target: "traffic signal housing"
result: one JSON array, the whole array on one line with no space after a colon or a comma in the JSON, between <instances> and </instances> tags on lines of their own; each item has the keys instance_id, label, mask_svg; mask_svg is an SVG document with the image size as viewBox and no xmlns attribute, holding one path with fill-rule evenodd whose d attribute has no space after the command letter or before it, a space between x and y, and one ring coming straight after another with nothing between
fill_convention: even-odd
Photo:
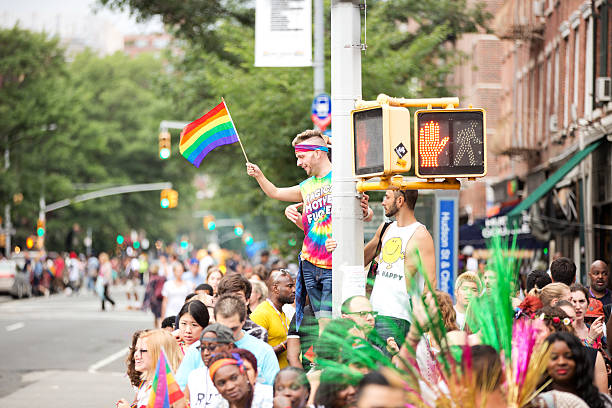
<instances>
[{"instance_id":1,"label":"traffic signal housing","mask_svg":"<svg viewBox=\"0 0 612 408\"><path fill-rule=\"evenodd\" d=\"M171 153L171 138L170 133L166 130L162 130L159 135L159 155L160 159L164 160L169 158Z\"/></svg>"},{"instance_id":2,"label":"traffic signal housing","mask_svg":"<svg viewBox=\"0 0 612 408\"><path fill-rule=\"evenodd\" d=\"M486 148L486 112L482 109L471 109L433 109L417 110L414 115L415 175L420 178L465 177L484 177L487 171Z\"/></svg>"},{"instance_id":3,"label":"traffic signal housing","mask_svg":"<svg viewBox=\"0 0 612 408\"><path fill-rule=\"evenodd\" d=\"M173 208L177 207L178 203L178 191L171 189L165 189L161 191L160 198L160 206L163 208Z\"/></svg>"},{"instance_id":4,"label":"traffic signal housing","mask_svg":"<svg viewBox=\"0 0 612 408\"><path fill-rule=\"evenodd\" d=\"M37 222L37 234L39 237L43 237L45 235L46 229L46 224L45 220L41 219L38 219Z\"/></svg>"},{"instance_id":5,"label":"traffic signal housing","mask_svg":"<svg viewBox=\"0 0 612 408\"><path fill-rule=\"evenodd\" d=\"M352 125L352 134L353 172L355 177L364 179L379 176L386 177L396 174L405 173L409 171L411 167L410 114L408 108L385 105L372 106L351 111Z\"/></svg>"},{"instance_id":6,"label":"traffic signal housing","mask_svg":"<svg viewBox=\"0 0 612 408\"><path fill-rule=\"evenodd\" d=\"M215 217L211 215L208 215L203 218L203 224L204 228L209 229L207 230L213 231L216 227Z\"/></svg>"}]
</instances>

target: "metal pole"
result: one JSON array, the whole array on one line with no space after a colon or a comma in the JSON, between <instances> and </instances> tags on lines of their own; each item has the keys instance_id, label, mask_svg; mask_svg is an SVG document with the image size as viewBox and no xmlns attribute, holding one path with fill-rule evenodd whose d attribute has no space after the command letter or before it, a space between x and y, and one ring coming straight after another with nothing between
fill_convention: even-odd
<instances>
[{"instance_id":1,"label":"metal pole","mask_svg":"<svg viewBox=\"0 0 612 408\"><path fill-rule=\"evenodd\" d=\"M324 38L324 7L323 0L314 0L314 55L313 68L314 90L314 96L319 95L325 91L324 53L324 47L325 43Z\"/></svg>"},{"instance_id":2,"label":"metal pole","mask_svg":"<svg viewBox=\"0 0 612 408\"><path fill-rule=\"evenodd\" d=\"M5 207L5 255L7 259L10 259L12 250L11 245L11 233L12 225L10 217L10 208L11 208L10 204L6 204Z\"/></svg>"},{"instance_id":3,"label":"metal pole","mask_svg":"<svg viewBox=\"0 0 612 408\"><path fill-rule=\"evenodd\" d=\"M361 99L361 67L360 10L358 1L332 0L331 13L331 75L333 139L332 158L332 236L338 243L338 247L333 253L332 288L333 316L338 318L343 298L343 281L347 278L349 273L358 273L359 268L363 272L363 220L351 168L351 119L350 112L354 107L355 101Z\"/></svg>"}]
</instances>

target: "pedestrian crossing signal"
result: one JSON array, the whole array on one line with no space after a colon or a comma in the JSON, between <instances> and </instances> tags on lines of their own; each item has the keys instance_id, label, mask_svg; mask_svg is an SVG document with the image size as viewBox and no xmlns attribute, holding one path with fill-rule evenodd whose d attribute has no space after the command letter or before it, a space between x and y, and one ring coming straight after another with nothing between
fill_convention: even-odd
<instances>
[{"instance_id":1,"label":"pedestrian crossing signal","mask_svg":"<svg viewBox=\"0 0 612 408\"><path fill-rule=\"evenodd\" d=\"M415 173L417 177L424 178L459 177L484 177L487 171L486 148L486 112L482 109L473 109L433 109L419 110L415 112L414 123Z\"/></svg>"},{"instance_id":2,"label":"pedestrian crossing signal","mask_svg":"<svg viewBox=\"0 0 612 408\"><path fill-rule=\"evenodd\" d=\"M353 172L355 177L362 179L380 176L387 177L396 174L405 173L409 171L412 166L410 136L410 114L407 108L384 105L376 105L376 106L353 110L351 114L352 118L352 132Z\"/></svg>"}]
</instances>

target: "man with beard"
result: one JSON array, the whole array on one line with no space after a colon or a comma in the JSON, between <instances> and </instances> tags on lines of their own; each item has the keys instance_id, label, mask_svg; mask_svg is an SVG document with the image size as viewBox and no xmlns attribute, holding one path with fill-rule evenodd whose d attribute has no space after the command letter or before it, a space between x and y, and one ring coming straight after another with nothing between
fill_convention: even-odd
<instances>
[{"instance_id":1,"label":"man with beard","mask_svg":"<svg viewBox=\"0 0 612 408\"><path fill-rule=\"evenodd\" d=\"M424 274L432 287L436 287L435 253L433 240L425 226L416 220L414 210L418 195L418 190L387 190L382 202L386 217L396 219L385 230L381 238L382 223L375 236L364 248L364 264L368 264L377 256L378 266L370 299L374 311L379 314L376 318L375 329L383 341L393 338L400 346L409 328L411 307L409 294L422 294L426 289ZM380 239L381 245L380 255L375 253ZM383 350L385 345L381 343Z\"/></svg>"},{"instance_id":2,"label":"man with beard","mask_svg":"<svg viewBox=\"0 0 612 408\"><path fill-rule=\"evenodd\" d=\"M268 344L272 347L278 358L280 369L288 366L287 355L287 338L290 321L285 314L282 309L285 304L292 304L295 299L295 282L287 270L282 269L272 271L268 280L269 297L266 301L259 304L251 314L251 318L254 322L268 331Z\"/></svg>"}]
</instances>

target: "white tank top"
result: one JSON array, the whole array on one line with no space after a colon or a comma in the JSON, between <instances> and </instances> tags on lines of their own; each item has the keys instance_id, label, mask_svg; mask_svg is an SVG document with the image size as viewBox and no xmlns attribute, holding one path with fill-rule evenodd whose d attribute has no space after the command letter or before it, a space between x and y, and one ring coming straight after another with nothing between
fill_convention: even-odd
<instances>
[{"instance_id":1,"label":"white tank top","mask_svg":"<svg viewBox=\"0 0 612 408\"><path fill-rule=\"evenodd\" d=\"M406 287L406 282L404 270L404 260L406 247L414 232L423 224L416 222L404 227L398 227L396 220L387 228L383 237L380 254L377 259L378 263L378 269L370 299L374 311L382 315L411 321L411 310L410 299ZM417 278L417 290L422 293L424 286L424 278L418 273Z\"/></svg>"}]
</instances>

